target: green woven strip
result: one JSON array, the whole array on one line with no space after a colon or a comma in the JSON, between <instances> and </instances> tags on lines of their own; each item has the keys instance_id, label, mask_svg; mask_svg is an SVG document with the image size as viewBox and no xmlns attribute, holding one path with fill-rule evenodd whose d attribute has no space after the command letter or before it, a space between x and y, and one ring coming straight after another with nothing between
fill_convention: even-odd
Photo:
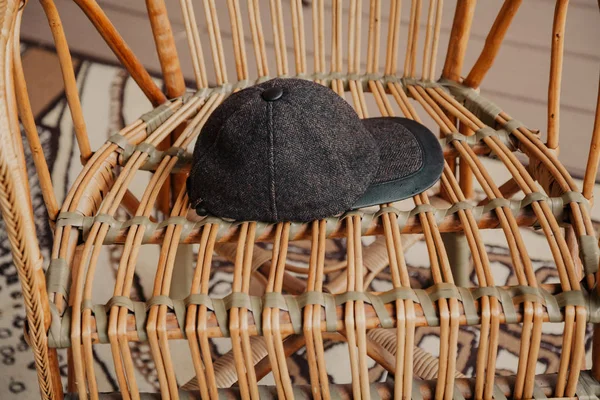
<instances>
[{"instance_id":1,"label":"green woven strip","mask_svg":"<svg viewBox=\"0 0 600 400\"><path fill-rule=\"evenodd\" d=\"M100 305L95 305L90 309L94 315L96 319L96 327L99 343L109 343L108 330L108 322L107 311L104 306Z\"/></svg>"},{"instance_id":2,"label":"green woven strip","mask_svg":"<svg viewBox=\"0 0 600 400\"><path fill-rule=\"evenodd\" d=\"M157 150L155 146L151 144L143 142L143 143L138 144L135 149L139 152L146 154L152 159L156 154Z\"/></svg>"},{"instance_id":3,"label":"green woven strip","mask_svg":"<svg viewBox=\"0 0 600 400\"><path fill-rule=\"evenodd\" d=\"M81 213L77 212L62 212L57 216L56 227L61 227L70 226L79 228L83 226L83 221L85 217Z\"/></svg>"},{"instance_id":4,"label":"green woven strip","mask_svg":"<svg viewBox=\"0 0 600 400\"><path fill-rule=\"evenodd\" d=\"M94 314L96 321L96 327L99 343L109 343L108 330L108 320L107 313L111 310L104 305L94 305L90 299L85 299L82 303L81 310L82 312L88 308L91 312L93 316Z\"/></svg>"},{"instance_id":5,"label":"green woven strip","mask_svg":"<svg viewBox=\"0 0 600 400\"><path fill-rule=\"evenodd\" d=\"M213 311L214 312L220 329L224 336L229 336L229 318L228 311L232 308L245 308L253 313L256 329L260 335L262 332L262 311L264 307L261 298L255 298L244 293L235 292L221 299L212 299Z\"/></svg>"},{"instance_id":6,"label":"green woven strip","mask_svg":"<svg viewBox=\"0 0 600 400\"><path fill-rule=\"evenodd\" d=\"M252 312L257 332L258 335L262 335L262 312L263 308L262 303L262 299L259 297L253 296L250 298L251 306L250 311Z\"/></svg>"},{"instance_id":7,"label":"green woven strip","mask_svg":"<svg viewBox=\"0 0 600 400\"><path fill-rule=\"evenodd\" d=\"M410 77L402 77L401 81L404 87L413 86L419 86L425 88L432 88L441 87L440 84L434 81L425 81Z\"/></svg>"},{"instance_id":8,"label":"green woven strip","mask_svg":"<svg viewBox=\"0 0 600 400\"><path fill-rule=\"evenodd\" d=\"M589 212L591 208L589 201L589 200L585 198L581 192L574 191L570 191L565 193L560 197L562 200L563 204L567 205L569 203L575 203L580 204L585 207Z\"/></svg>"},{"instance_id":9,"label":"green woven strip","mask_svg":"<svg viewBox=\"0 0 600 400\"><path fill-rule=\"evenodd\" d=\"M60 314L55 304L51 302L50 303L51 323L48 332L48 346L52 348L66 348L71 346L70 334L71 316L71 308L66 309L62 316Z\"/></svg>"},{"instance_id":10,"label":"green woven strip","mask_svg":"<svg viewBox=\"0 0 600 400\"><path fill-rule=\"evenodd\" d=\"M544 304L544 298L542 294L538 288L528 286L520 285L518 286L512 286L509 290L513 303L519 304L525 302L541 303Z\"/></svg>"},{"instance_id":11,"label":"green woven strip","mask_svg":"<svg viewBox=\"0 0 600 400\"><path fill-rule=\"evenodd\" d=\"M382 398L377 390L376 386L372 384L370 385L369 386L370 392L370 396L371 400L381 400Z\"/></svg>"},{"instance_id":12,"label":"green woven strip","mask_svg":"<svg viewBox=\"0 0 600 400\"><path fill-rule=\"evenodd\" d=\"M307 305L316 305L325 306L325 298L324 293L315 291L308 291L296 297L299 308L303 308Z\"/></svg>"},{"instance_id":13,"label":"green woven strip","mask_svg":"<svg viewBox=\"0 0 600 400\"><path fill-rule=\"evenodd\" d=\"M507 132L511 133L518 129L525 126L524 125L521 121L515 119L511 119L504 124L503 127Z\"/></svg>"},{"instance_id":14,"label":"green woven strip","mask_svg":"<svg viewBox=\"0 0 600 400\"><path fill-rule=\"evenodd\" d=\"M493 395L495 400L507 400L507 399L504 393L500 388L498 385L494 384L494 386Z\"/></svg>"},{"instance_id":15,"label":"green woven strip","mask_svg":"<svg viewBox=\"0 0 600 400\"><path fill-rule=\"evenodd\" d=\"M341 221L352 216L356 216L360 217L361 236L365 236L369 229L374 218L375 213L366 213L361 210L350 210L343 214L339 219Z\"/></svg>"},{"instance_id":16,"label":"green woven strip","mask_svg":"<svg viewBox=\"0 0 600 400\"><path fill-rule=\"evenodd\" d=\"M560 309L562 307L557 300L558 296L554 297L551 293L547 291L540 287L540 293L542 294L549 318L549 322L560 322L562 319Z\"/></svg>"},{"instance_id":17,"label":"green woven strip","mask_svg":"<svg viewBox=\"0 0 600 400\"><path fill-rule=\"evenodd\" d=\"M230 310L232 308L242 308L251 309L251 305L250 296L244 293L234 292L223 298L226 310Z\"/></svg>"},{"instance_id":18,"label":"green woven strip","mask_svg":"<svg viewBox=\"0 0 600 400\"><path fill-rule=\"evenodd\" d=\"M482 128L477 130L474 135L467 136L459 132L454 132L447 134L442 138L439 139L440 143L442 147L454 141L459 141L465 143L470 146L475 146L485 138L490 136L498 138L511 151L518 150L511 138L510 134L504 129L494 129L488 126Z\"/></svg>"},{"instance_id":19,"label":"green woven strip","mask_svg":"<svg viewBox=\"0 0 600 400\"><path fill-rule=\"evenodd\" d=\"M599 323L596 321L600 321L600 298L597 290L593 290L588 296L587 311L588 309L588 321Z\"/></svg>"},{"instance_id":20,"label":"green woven strip","mask_svg":"<svg viewBox=\"0 0 600 400\"><path fill-rule=\"evenodd\" d=\"M298 334L302 333L302 316L301 311L295 296L284 296L291 323L295 333Z\"/></svg>"},{"instance_id":21,"label":"green woven strip","mask_svg":"<svg viewBox=\"0 0 600 400\"><path fill-rule=\"evenodd\" d=\"M264 294L264 300L263 304L264 308L276 308L282 310L288 310L288 306L284 297L282 293L276 292L269 292Z\"/></svg>"},{"instance_id":22,"label":"green woven strip","mask_svg":"<svg viewBox=\"0 0 600 400\"><path fill-rule=\"evenodd\" d=\"M456 213L459 211L465 211L469 210L473 211L475 209L471 203L467 201L462 201L460 202L454 203L451 207L447 209L446 214L447 215L451 215Z\"/></svg>"},{"instance_id":23,"label":"green woven strip","mask_svg":"<svg viewBox=\"0 0 600 400\"><path fill-rule=\"evenodd\" d=\"M206 306L209 310L213 311L213 306L212 299L206 294L199 294L195 293L197 294L190 294L184 301L184 302L186 306L193 305L201 305Z\"/></svg>"},{"instance_id":24,"label":"green woven strip","mask_svg":"<svg viewBox=\"0 0 600 400\"><path fill-rule=\"evenodd\" d=\"M533 202L544 201L548 200L548 197L546 196L540 192L533 192L528 194L521 200L521 204L520 206L521 208L530 206Z\"/></svg>"},{"instance_id":25,"label":"green woven strip","mask_svg":"<svg viewBox=\"0 0 600 400\"><path fill-rule=\"evenodd\" d=\"M420 385L422 381L417 379L413 379L411 391L411 399L414 400L423 400L423 398L422 394L420 390Z\"/></svg>"},{"instance_id":26,"label":"green woven strip","mask_svg":"<svg viewBox=\"0 0 600 400\"><path fill-rule=\"evenodd\" d=\"M479 321L479 316L476 310L475 301L472 295L471 291L466 288L462 287L458 287L459 292L463 306L463 308L466 319L468 325L476 325Z\"/></svg>"},{"instance_id":27,"label":"green woven strip","mask_svg":"<svg viewBox=\"0 0 600 400\"><path fill-rule=\"evenodd\" d=\"M139 340L140 341L144 342L148 340L148 337L146 331L146 322L147 318L146 305L145 303L136 301L137 302L133 302L136 327L137 332Z\"/></svg>"},{"instance_id":28,"label":"green woven strip","mask_svg":"<svg viewBox=\"0 0 600 400\"><path fill-rule=\"evenodd\" d=\"M109 300L104 307L105 307L108 313L111 309L111 308L115 306L120 307L124 307L133 312L134 311L134 307L133 302L129 297L123 296L115 296L110 299Z\"/></svg>"},{"instance_id":29,"label":"green woven strip","mask_svg":"<svg viewBox=\"0 0 600 400\"><path fill-rule=\"evenodd\" d=\"M184 168L192 164L192 155L185 149L174 146L164 151L158 150L155 146L148 143L141 143L136 146L132 146L130 150L132 152L125 154L124 152L119 159L119 165L125 165L132 156L134 152L138 151L146 154L149 156L139 168L141 170L148 170L153 171L158 167L165 157L176 157L177 161L170 172L177 172Z\"/></svg>"},{"instance_id":30,"label":"green woven strip","mask_svg":"<svg viewBox=\"0 0 600 400\"><path fill-rule=\"evenodd\" d=\"M395 214L397 218L397 224L401 229L407 225L410 213L406 212L401 212L396 207L384 206L386 207L380 207L379 211L378 209L375 213L373 217L375 219L381 218L380 217L385 214Z\"/></svg>"},{"instance_id":31,"label":"green woven strip","mask_svg":"<svg viewBox=\"0 0 600 400\"><path fill-rule=\"evenodd\" d=\"M352 291L348 291L343 293L337 294L335 296L336 305L339 306L351 301L368 301L368 299L365 293L363 292Z\"/></svg>"},{"instance_id":32,"label":"green woven strip","mask_svg":"<svg viewBox=\"0 0 600 400\"><path fill-rule=\"evenodd\" d=\"M467 138L476 137L478 137L480 141L488 137L499 136L507 136L508 134L509 133L504 130L498 130L498 131L494 129L489 126L485 126L475 131L475 135L472 135Z\"/></svg>"},{"instance_id":33,"label":"green woven strip","mask_svg":"<svg viewBox=\"0 0 600 400\"><path fill-rule=\"evenodd\" d=\"M116 220L113 216L104 213L100 213L92 217L90 216L83 217L81 227L83 240L87 240L88 235L92 227L95 223L99 223L104 225L108 225L109 227L104 240L104 243L113 242L117 235L116 227L117 228L121 226L121 222Z\"/></svg>"},{"instance_id":34,"label":"green woven strip","mask_svg":"<svg viewBox=\"0 0 600 400\"><path fill-rule=\"evenodd\" d=\"M344 393L341 392L337 385L333 384L329 384L329 388L330 396L331 400L342 400L347 398Z\"/></svg>"},{"instance_id":35,"label":"green woven strip","mask_svg":"<svg viewBox=\"0 0 600 400\"><path fill-rule=\"evenodd\" d=\"M490 212L499 208L509 208L514 214L514 211L519 209L521 205L521 201L510 200L502 198L491 199L485 206L484 204L482 213L485 214Z\"/></svg>"},{"instance_id":36,"label":"green woven strip","mask_svg":"<svg viewBox=\"0 0 600 400\"><path fill-rule=\"evenodd\" d=\"M181 231L180 235L185 236L189 236L194 228L194 224L186 218L182 216L177 216L175 217L170 217L167 221L163 221L163 225L159 224L155 229L159 229L164 226L175 225L181 225Z\"/></svg>"},{"instance_id":37,"label":"green woven strip","mask_svg":"<svg viewBox=\"0 0 600 400\"><path fill-rule=\"evenodd\" d=\"M598 245L598 241L595 236L587 235L583 235L579 237L579 254L583 264L585 274L594 274L599 270L598 264L599 260Z\"/></svg>"},{"instance_id":38,"label":"green woven strip","mask_svg":"<svg viewBox=\"0 0 600 400\"><path fill-rule=\"evenodd\" d=\"M294 332L301 334L303 329L303 310L306 306L319 305L325 308L326 331L336 332L337 322L336 306L341 306L350 301L362 301L372 305L382 327L387 328L393 327L393 316L395 311L388 312L384 305L401 300L407 300L420 304L428 326L439 326L440 320L433 302L443 299L455 298L462 302L465 317L468 325L476 325L481 321L474 301L484 296L497 298L503 307L506 324L517 323L517 315L515 305L528 301L546 305L550 322L559 322L563 320L561 310L568 306L576 306L585 307L588 312L587 321L600 324L600 299L596 292L570 291L560 293L554 296L541 288L535 288L528 286L514 286L507 289L499 287L481 287L471 290L446 283L441 283L426 289L398 288L379 294L352 291L335 295L318 292L307 292L298 296L284 295L280 293L266 293L263 298L237 292L220 299L211 299L207 294L192 294L184 300L174 300L166 296L155 296L146 303L136 302L125 296L115 296L105 305L95 305L87 298L82 303L82 310L89 309L95 316L99 340L102 344L108 342L107 329L107 314L113 306L126 308L135 315L136 328L140 341L147 340L146 325L147 311L153 306L164 305L172 309L183 334L185 335L186 306L199 305L205 306L214 313L220 330L224 337L229 336L229 309L234 308L244 308L252 312L258 334L262 334L262 311L267 308L288 311ZM54 308L49 335L50 347L66 347L69 342L70 322L65 322L65 316L61 317ZM70 313L70 308L65 314Z\"/></svg>"},{"instance_id":39,"label":"green woven strip","mask_svg":"<svg viewBox=\"0 0 600 400\"><path fill-rule=\"evenodd\" d=\"M134 226L144 227L143 239L142 240L146 242L150 240L154 233L157 228L157 224L151 221L148 217L140 216L135 216L121 224L124 229Z\"/></svg>"},{"instance_id":40,"label":"green woven strip","mask_svg":"<svg viewBox=\"0 0 600 400\"><path fill-rule=\"evenodd\" d=\"M330 331L336 331L337 319L335 297L331 294L313 291L309 291L297 296L284 296L292 324L296 333L301 333L303 324L302 319L303 314L301 310L308 305L319 305L325 307L326 328Z\"/></svg>"},{"instance_id":41,"label":"green woven strip","mask_svg":"<svg viewBox=\"0 0 600 400\"><path fill-rule=\"evenodd\" d=\"M505 289L498 287L480 287L473 290L472 294L474 299L478 299L484 296L494 297L498 299L503 308L504 313L505 317L505 321L507 324L516 323L518 319L517 316L515 307L511 297L509 293Z\"/></svg>"},{"instance_id":42,"label":"green woven strip","mask_svg":"<svg viewBox=\"0 0 600 400\"><path fill-rule=\"evenodd\" d=\"M538 385L537 385L534 380L534 384L533 395L534 399L546 399L547 397Z\"/></svg>"},{"instance_id":43,"label":"green woven strip","mask_svg":"<svg viewBox=\"0 0 600 400\"><path fill-rule=\"evenodd\" d=\"M439 209L430 204L420 204L422 205L418 205L411 210L409 215L412 217L416 216L423 213L431 213L435 215L439 212Z\"/></svg>"},{"instance_id":44,"label":"green woven strip","mask_svg":"<svg viewBox=\"0 0 600 400\"><path fill-rule=\"evenodd\" d=\"M463 397L462 393L455 384L453 388L453 400L465 400L464 395Z\"/></svg>"},{"instance_id":45,"label":"green woven strip","mask_svg":"<svg viewBox=\"0 0 600 400\"><path fill-rule=\"evenodd\" d=\"M177 147L178 146L173 146L161 153L165 156L174 157L181 159L183 159L187 157L190 157L190 155L185 148Z\"/></svg>"},{"instance_id":46,"label":"green woven strip","mask_svg":"<svg viewBox=\"0 0 600 400\"><path fill-rule=\"evenodd\" d=\"M465 288L461 288L449 283L441 283L434 285L426 290L432 303L441 299L450 299L452 298L457 299L462 302L465 316L469 324L476 324L479 320L479 316L476 311L475 301L469 290Z\"/></svg>"},{"instance_id":47,"label":"green woven strip","mask_svg":"<svg viewBox=\"0 0 600 400\"><path fill-rule=\"evenodd\" d=\"M384 304L388 304L393 302L397 300L410 300L414 302L419 302L419 298L417 296L416 292L411 288L401 287L403 288L395 288L380 294L378 296Z\"/></svg>"},{"instance_id":48,"label":"green woven strip","mask_svg":"<svg viewBox=\"0 0 600 400\"><path fill-rule=\"evenodd\" d=\"M174 311L178 324L183 335L185 338L185 315L186 311L184 301L182 300L171 299L170 297L163 295L158 295L151 298L146 305L146 311L150 310L151 307L159 305L163 305L169 308Z\"/></svg>"},{"instance_id":49,"label":"green woven strip","mask_svg":"<svg viewBox=\"0 0 600 400\"><path fill-rule=\"evenodd\" d=\"M459 299L460 295L455 285L448 283L438 283L426 289L426 291L433 302L437 301L440 299L448 299L452 298Z\"/></svg>"},{"instance_id":50,"label":"green woven strip","mask_svg":"<svg viewBox=\"0 0 600 400\"><path fill-rule=\"evenodd\" d=\"M396 83L402 85L402 78L395 75L384 75L376 73L370 74L348 74L337 72L332 72L328 73L302 74L296 76L297 78L310 80L313 81L320 81L325 85L331 87L332 81L341 82L345 90L350 90L350 82L355 82L361 84L363 90L370 90L368 83L371 81L377 81L381 83L385 86Z\"/></svg>"},{"instance_id":51,"label":"green woven strip","mask_svg":"<svg viewBox=\"0 0 600 400\"><path fill-rule=\"evenodd\" d=\"M590 371L581 371L579 377L576 392L576 394L579 399L590 400L598 400L598 396L600 393L600 384L592 376Z\"/></svg>"},{"instance_id":52,"label":"green woven strip","mask_svg":"<svg viewBox=\"0 0 600 400\"><path fill-rule=\"evenodd\" d=\"M174 113L170 105L170 101L157 107L151 111L144 114L139 118L146 123L146 130L148 134L153 132Z\"/></svg>"},{"instance_id":53,"label":"green woven strip","mask_svg":"<svg viewBox=\"0 0 600 400\"><path fill-rule=\"evenodd\" d=\"M410 218L426 212L432 213L439 224L461 210L470 210L476 221L480 221L498 208L504 207L508 208L516 215L520 210L530 207L533 201L544 201L549 204L556 219L561 222L566 220L565 205L571 202L579 202L586 204L581 198L581 194L576 192L569 192L560 197L549 198L541 193L537 192L525 196L524 200L510 200L502 198L493 199L483 206L475 206L465 201L453 204L450 208L437 208L429 204L419 205L408 211L403 211L387 206L384 211L369 212L355 211L338 218L328 218L327 223L329 228L327 232L329 236L335 231L341 219L346 218L351 215L361 215L363 233L367 232L372 225L371 221L379 217L385 212L397 214L398 227L403 228ZM217 236L217 240L231 233L229 231L234 223L214 217L206 218L197 222L189 221L184 217L171 217L161 222L153 222L149 217L137 216L124 221L118 221L112 216L105 214L99 214L95 216L84 217L78 213L64 212L59 214L57 221L57 226L64 226L69 225L81 229L84 240L95 222L99 222L110 226L103 244L111 244L129 228L142 225L145 229L142 243L148 243L152 241L156 231L161 230L170 225L183 225L179 241L183 242L187 241L190 235L208 224L217 224L219 228ZM582 236L579 241L584 264L589 266L589 270L597 269L598 262L597 258L598 250L593 236ZM306 224L292 224L290 231L292 239L305 231ZM265 230L273 228L268 224L257 224L257 236Z\"/></svg>"},{"instance_id":54,"label":"green woven strip","mask_svg":"<svg viewBox=\"0 0 600 400\"><path fill-rule=\"evenodd\" d=\"M71 282L71 272L64 257L51 260L45 275L47 290L48 293L57 293L62 294L63 298L68 299L68 295Z\"/></svg>"},{"instance_id":55,"label":"green woven strip","mask_svg":"<svg viewBox=\"0 0 600 400\"><path fill-rule=\"evenodd\" d=\"M235 292L230 294L224 298L226 309L229 310L232 308L242 308L251 309L252 305L251 306L250 296L244 293Z\"/></svg>"},{"instance_id":56,"label":"green woven strip","mask_svg":"<svg viewBox=\"0 0 600 400\"><path fill-rule=\"evenodd\" d=\"M229 330L228 315L226 307L223 299L212 299L213 307L213 311L217 320L217 322L223 336L228 337L229 335Z\"/></svg>"},{"instance_id":57,"label":"green woven strip","mask_svg":"<svg viewBox=\"0 0 600 400\"><path fill-rule=\"evenodd\" d=\"M112 143L116 145L122 149L121 156L125 159L129 159L135 150L135 146L130 143L129 140L119 133L116 133L107 139L107 143Z\"/></svg>"},{"instance_id":58,"label":"green woven strip","mask_svg":"<svg viewBox=\"0 0 600 400\"><path fill-rule=\"evenodd\" d=\"M563 308L567 306L579 306L586 307L588 304L583 292L578 290L574 291L566 291L558 294L555 298L557 303L560 308Z\"/></svg>"},{"instance_id":59,"label":"green woven strip","mask_svg":"<svg viewBox=\"0 0 600 400\"><path fill-rule=\"evenodd\" d=\"M337 329L337 315L336 310L335 299L333 295L329 294L325 294L324 299L325 297L325 310L326 324L326 328L328 332L335 332Z\"/></svg>"},{"instance_id":60,"label":"green woven strip","mask_svg":"<svg viewBox=\"0 0 600 400\"><path fill-rule=\"evenodd\" d=\"M465 107L470 111L481 121L486 125L494 127L496 118L503 110L494 103L480 95L478 91L472 88L467 87L457 82L445 79L440 79L438 83L449 90L452 95L460 102L464 102Z\"/></svg>"},{"instance_id":61,"label":"green woven strip","mask_svg":"<svg viewBox=\"0 0 600 400\"><path fill-rule=\"evenodd\" d=\"M439 326L440 322L439 317L438 317L431 299L426 291L421 289L414 289L415 294L419 300L424 315L428 325L431 326Z\"/></svg>"},{"instance_id":62,"label":"green woven strip","mask_svg":"<svg viewBox=\"0 0 600 400\"><path fill-rule=\"evenodd\" d=\"M386 309L383 301L376 295L371 293L352 291L335 295L335 301L336 305L341 305L351 301L362 301L373 306L375 312L383 328L389 328L393 327L393 322Z\"/></svg>"},{"instance_id":63,"label":"green woven strip","mask_svg":"<svg viewBox=\"0 0 600 400\"><path fill-rule=\"evenodd\" d=\"M389 315L382 300L376 295L372 293L365 293L368 299L367 303L369 303L372 305L379 320L382 328L392 328L394 325L392 318Z\"/></svg>"}]
</instances>

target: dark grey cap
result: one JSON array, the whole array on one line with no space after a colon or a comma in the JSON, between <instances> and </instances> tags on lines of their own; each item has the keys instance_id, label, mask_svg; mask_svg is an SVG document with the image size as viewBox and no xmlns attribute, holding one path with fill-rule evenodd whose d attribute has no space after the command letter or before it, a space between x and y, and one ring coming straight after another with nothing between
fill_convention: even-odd
<instances>
[{"instance_id":1,"label":"dark grey cap","mask_svg":"<svg viewBox=\"0 0 600 400\"><path fill-rule=\"evenodd\" d=\"M426 190L438 180L443 166L443 154L435 135L419 123L402 118L374 118L361 121L349 104L330 89L309 81L297 79L274 79L232 94L215 110L204 125L195 147L192 167L188 181L188 192L191 204L199 213L240 220L253 220L266 222L295 221L302 222L329 217L351 209L401 200Z\"/></svg>"}]
</instances>

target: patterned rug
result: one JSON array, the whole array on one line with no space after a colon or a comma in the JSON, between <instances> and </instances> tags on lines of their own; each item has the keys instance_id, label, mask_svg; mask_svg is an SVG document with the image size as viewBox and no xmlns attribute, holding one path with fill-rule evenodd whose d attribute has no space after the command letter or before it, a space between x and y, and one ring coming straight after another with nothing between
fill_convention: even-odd
<instances>
[{"instance_id":1,"label":"patterned rug","mask_svg":"<svg viewBox=\"0 0 600 400\"><path fill-rule=\"evenodd\" d=\"M58 201L62 200L81 168L72 126L61 83L57 57L52 51L31 45L23 47L23 61L31 99L40 135L52 174ZM130 77L119 67L75 57L78 83L92 148L97 148L112 134L151 108ZM24 312L17 275L2 225L0 225L0 391L2 399L34 399L39 397L32 356L23 338ZM497 285L512 285L516 282L503 233L489 230L483 233ZM540 283L557 282L557 274L544 235L531 230L524 230L523 235L531 255ZM562 337L562 324L546 324L536 373L548 373L557 371ZM501 329L497 368L498 375L515 373L518 358L520 327L503 325ZM157 391L157 379L148 345L135 343L131 345L141 391ZM406 255L413 287L422 287L430 285L429 263L424 242L418 242L408 250ZM47 261L52 238L37 180L29 164L31 189L40 243ZM474 374L475 354L471 349L478 347L478 327L461 328L458 350L458 368L469 377ZM140 261L132 296L144 301L150 293L158 250L149 248ZM117 386L108 345L95 346L96 373L101 391L117 390ZM349 370L339 366L349 366L346 344L327 342L326 347L326 359L335 361L336 368L329 368L331 381L338 383L348 382ZM232 265L224 259L217 259L211 282L211 292L216 296L228 294L230 290ZM182 361L177 363L177 378L183 383L192 377L193 370L186 342L182 340L172 345L172 355ZM107 248L100 265L106 266L106 274L97 274L101 286L111 289L121 249L116 246ZM436 356L439 345L438 328L418 328L416 341L420 347ZM290 371L296 384L307 383L309 378L303 355L301 351L289 358ZM307 264L309 253L307 243L299 242L290 247L290 259L299 264ZM345 257L344 240L331 240L326 254L330 263ZM372 282L372 290L388 290L391 286L385 272ZM214 356L224 353L230 350L227 338L213 341ZM386 379L384 370L372 361L371 380ZM67 374L66 352L59 351L59 360L63 377ZM145 184L144 178L135 183L134 193L139 195ZM106 302L107 293L99 295L95 301ZM273 381L269 374L261 383L268 384ZM589 350L591 343L589 335L585 346ZM496 181L503 181L502 176L498 176Z\"/></svg>"}]
</instances>

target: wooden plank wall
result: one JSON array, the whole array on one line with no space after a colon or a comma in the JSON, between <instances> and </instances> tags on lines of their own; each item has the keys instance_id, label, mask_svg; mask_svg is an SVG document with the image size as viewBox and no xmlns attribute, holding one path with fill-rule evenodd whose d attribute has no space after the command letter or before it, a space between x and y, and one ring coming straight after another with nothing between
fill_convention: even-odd
<instances>
[{"instance_id":1,"label":"wooden plank wall","mask_svg":"<svg viewBox=\"0 0 600 400\"><path fill-rule=\"evenodd\" d=\"M554 0L525 0L513 22L495 65L482 85L482 91L514 117L524 121L530 128L546 130L546 108L549 67L549 57ZM585 166L591 133L600 65L600 16L597 0L571 0L567 22L561 120L561 159L574 175L581 175ZM149 70L156 73L160 70L145 9L145 2L141 0L97 0L130 46ZM72 0L55 0L61 15L72 51L104 60L117 61L113 55ZM502 4L501 0L481 0L477 6L470 44L465 63L465 74L476 59L485 41L486 34ZM30 2L27 7L22 28L22 35L24 39L51 45L51 36L41 8L37 2ZM185 76L192 83L193 75L179 4L177 0L166 0ZM235 79L231 34L225 1L217 0L230 81ZM437 66L441 71L452 20L453 10L458 0L445 0L444 15ZM266 40L272 54L272 38L269 20L268 0L259 0L263 7L261 13ZM201 1L193 1L201 34L206 32ZM309 27L311 16L310 8L305 8L305 19L307 48L311 48L312 36ZM290 22L286 27L290 70L294 72ZM244 31L248 43L246 50L249 56L251 75L254 70L250 33L247 26ZM382 0L382 32L387 32L386 12L389 8L389 0ZM402 25L408 25L409 1L403 1ZM363 2L363 30L368 26L368 0ZM289 16L289 1L284 1L284 15ZM246 12L247 2L241 0L242 14ZM366 54L366 36L363 40L363 61ZM208 40L204 40L204 52L207 56ZM214 74L209 66L209 78L212 82ZM271 75L275 69L273 62L270 66ZM309 70L313 60L309 53ZM424 1L424 7L430 2Z\"/></svg>"}]
</instances>

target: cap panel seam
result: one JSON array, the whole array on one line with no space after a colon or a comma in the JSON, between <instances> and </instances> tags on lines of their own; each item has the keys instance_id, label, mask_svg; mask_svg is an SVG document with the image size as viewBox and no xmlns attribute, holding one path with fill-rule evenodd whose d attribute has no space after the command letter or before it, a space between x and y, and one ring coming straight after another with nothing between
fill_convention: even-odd
<instances>
[{"instance_id":1,"label":"cap panel seam","mask_svg":"<svg viewBox=\"0 0 600 400\"><path fill-rule=\"evenodd\" d=\"M191 176L200 166L202 162L205 158L209 156L211 151L216 145L219 140L222 133L225 128L230 121L232 121L235 116L240 113L248 107L252 106L251 102L247 102L241 106L227 117L226 121L219 127L214 139L199 156L198 158L194 160L194 165L190 172ZM200 135L203 134L201 130ZM223 104L222 102L219 106ZM200 137L197 138L200 139Z\"/></svg>"},{"instance_id":2,"label":"cap panel seam","mask_svg":"<svg viewBox=\"0 0 600 400\"><path fill-rule=\"evenodd\" d=\"M273 111L273 103L268 101L268 121L269 143L269 164L270 186L271 207L272 215L274 220L278 220L278 215L276 201L275 173L274 156L274 134Z\"/></svg>"},{"instance_id":3,"label":"cap panel seam","mask_svg":"<svg viewBox=\"0 0 600 400\"><path fill-rule=\"evenodd\" d=\"M202 163L210 154L213 149L217 144L222 135L223 131L228 123L238 114L252 105L251 102L246 102L228 116L226 120L219 128L212 141L197 158L194 158L192 167L188 176L188 180L196 176L199 172L198 170L202 167ZM196 190L188 190L190 205L195 208L205 200L199 197L195 199L191 198L193 194L196 194ZM200 136L206 124L206 120L199 135L198 140L200 140ZM219 106L220 107L229 98L225 98ZM196 152L197 144L194 150L194 154ZM245 90L253 90L249 88Z\"/></svg>"}]
</instances>

